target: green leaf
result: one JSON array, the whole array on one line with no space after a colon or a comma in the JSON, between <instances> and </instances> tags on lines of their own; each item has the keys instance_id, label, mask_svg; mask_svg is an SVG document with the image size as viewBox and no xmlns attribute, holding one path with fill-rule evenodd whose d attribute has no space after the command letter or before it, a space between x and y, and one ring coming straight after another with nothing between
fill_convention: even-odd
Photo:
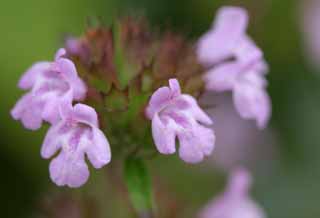
<instances>
[{"instance_id":1,"label":"green leaf","mask_svg":"<svg viewBox=\"0 0 320 218\"><path fill-rule=\"evenodd\" d=\"M132 202L133 206L139 215L145 217L152 217L153 200L152 193L151 180L147 169L142 159L134 157L130 157L125 160L124 172L125 180L127 187L130 199Z\"/></svg>"}]
</instances>

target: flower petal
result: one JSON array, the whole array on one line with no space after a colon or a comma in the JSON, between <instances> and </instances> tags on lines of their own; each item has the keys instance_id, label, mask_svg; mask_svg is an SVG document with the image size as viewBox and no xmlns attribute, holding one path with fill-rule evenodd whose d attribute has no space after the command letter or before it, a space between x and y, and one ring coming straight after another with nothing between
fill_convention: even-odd
<instances>
[{"instance_id":1,"label":"flower petal","mask_svg":"<svg viewBox=\"0 0 320 218\"><path fill-rule=\"evenodd\" d=\"M159 115L155 114L152 120L152 133L155 144L159 152L163 154L171 154L175 153L175 141L176 135L174 126L171 120L168 120L168 123L165 125L160 119Z\"/></svg>"},{"instance_id":2,"label":"flower petal","mask_svg":"<svg viewBox=\"0 0 320 218\"><path fill-rule=\"evenodd\" d=\"M61 144L64 140L61 139L62 136L60 132L59 134L59 129L62 127L63 123L64 122L60 122L60 123L56 125L52 125L49 129L46 135L43 143L41 149L41 157L47 159L51 157L61 148L62 144Z\"/></svg>"},{"instance_id":3,"label":"flower petal","mask_svg":"<svg viewBox=\"0 0 320 218\"><path fill-rule=\"evenodd\" d=\"M84 104L79 104L76 104L73 109L73 118L75 119L79 122L87 124L91 126L98 127L98 119L96 111L91 107Z\"/></svg>"},{"instance_id":4,"label":"flower petal","mask_svg":"<svg viewBox=\"0 0 320 218\"><path fill-rule=\"evenodd\" d=\"M60 50L59 48L55 55L55 60L57 60L61 58L62 58L62 56L66 55L66 50L64 48L60 48Z\"/></svg>"},{"instance_id":5,"label":"flower petal","mask_svg":"<svg viewBox=\"0 0 320 218\"><path fill-rule=\"evenodd\" d=\"M263 56L263 54L260 48L258 48L251 38L248 36L244 36L237 46L235 48L235 55L240 62L245 63L254 63L261 59Z\"/></svg>"},{"instance_id":6,"label":"flower petal","mask_svg":"<svg viewBox=\"0 0 320 218\"><path fill-rule=\"evenodd\" d=\"M146 114L149 119L152 119L155 113L156 113L170 101L171 91L168 87L161 87L154 92L150 99L149 104L146 110Z\"/></svg>"},{"instance_id":7,"label":"flower petal","mask_svg":"<svg viewBox=\"0 0 320 218\"><path fill-rule=\"evenodd\" d=\"M82 78L76 78L72 81L71 86L73 89L73 93L74 99L80 101L85 99L87 91L87 87L83 80L80 79Z\"/></svg>"},{"instance_id":8,"label":"flower petal","mask_svg":"<svg viewBox=\"0 0 320 218\"><path fill-rule=\"evenodd\" d=\"M206 89L220 92L232 90L235 84L238 75L241 70L242 66L237 62L229 62L220 65L208 71L204 78L204 79L206 83Z\"/></svg>"},{"instance_id":9,"label":"flower petal","mask_svg":"<svg viewBox=\"0 0 320 218\"><path fill-rule=\"evenodd\" d=\"M248 20L248 16L245 10L241 8L237 7L222 7L219 11L213 26L211 30L202 37L200 39L198 43L197 49L197 53L199 60L205 64L214 64L230 57L233 55L233 50L237 45L244 35L247 27Z\"/></svg>"},{"instance_id":10,"label":"flower petal","mask_svg":"<svg viewBox=\"0 0 320 218\"><path fill-rule=\"evenodd\" d=\"M101 130L97 128L93 127L92 130L93 138L91 144L90 144L86 147L85 151L88 157L88 158L94 167L98 169L109 163L111 159L111 154L109 142Z\"/></svg>"},{"instance_id":11,"label":"flower petal","mask_svg":"<svg viewBox=\"0 0 320 218\"><path fill-rule=\"evenodd\" d=\"M21 120L22 123L25 128L32 130L36 130L40 128L42 124L42 119L41 115L43 108L43 104L42 102L38 102L33 98L32 94L29 93L25 95L19 100L11 111L11 116L16 120Z\"/></svg>"},{"instance_id":12,"label":"flower petal","mask_svg":"<svg viewBox=\"0 0 320 218\"><path fill-rule=\"evenodd\" d=\"M181 159L188 163L198 163L202 161L204 157L204 154L202 150L199 138L191 133L192 132L188 132L186 133L182 133L178 134L179 142L180 145L179 150L179 155Z\"/></svg>"},{"instance_id":13,"label":"flower petal","mask_svg":"<svg viewBox=\"0 0 320 218\"><path fill-rule=\"evenodd\" d=\"M237 38L242 35L246 31L248 23L249 18L248 17L247 11L243 8L239 7L225 6L227 7L221 7L217 13L216 19L213 25L213 27L217 29L217 31L221 31L227 35L224 36L232 38Z\"/></svg>"},{"instance_id":14,"label":"flower petal","mask_svg":"<svg viewBox=\"0 0 320 218\"><path fill-rule=\"evenodd\" d=\"M75 100L83 100L87 91L87 88L85 84L78 75L76 68L74 64L71 60L61 57L66 54L66 53L65 49L61 49L57 52L53 68L53 70L62 73L65 78L70 84L73 90L73 96Z\"/></svg>"},{"instance_id":15,"label":"flower petal","mask_svg":"<svg viewBox=\"0 0 320 218\"><path fill-rule=\"evenodd\" d=\"M59 110L56 109L59 108L60 102L61 102L59 98L53 97L45 104L42 115L43 119L47 121L52 124L54 124L59 121L60 117L59 114Z\"/></svg>"},{"instance_id":16,"label":"flower petal","mask_svg":"<svg viewBox=\"0 0 320 218\"><path fill-rule=\"evenodd\" d=\"M70 187L75 188L82 186L87 181L89 176L89 172L88 167L84 160L84 153L73 153L69 154L64 151L62 151L58 156L51 161L49 168L51 178L53 182L59 186L63 186L66 185Z\"/></svg>"},{"instance_id":17,"label":"flower petal","mask_svg":"<svg viewBox=\"0 0 320 218\"><path fill-rule=\"evenodd\" d=\"M169 86L172 92L173 97L174 96L177 96L181 94L181 90L180 85L177 79L169 79Z\"/></svg>"},{"instance_id":18,"label":"flower petal","mask_svg":"<svg viewBox=\"0 0 320 218\"><path fill-rule=\"evenodd\" d=\"M190 106L190 107L188 110L190 114L190 116L194 117L194 119L204 124L208 125L212 125L213 123L211 119L200 107L197 102L195 98L190 95L183 94L182 97Z\"/></svg>"},{"instance_id":19,"label":"flower petal","mask_svg":"<svg viewBox=\"0 0 320 218\"><path fill-rule=\"evenodd\" d=\"M205 156L209 156L212 152L214 148L215 142L215 136L213 130L209 128L204 127L200 125L199 125L195 128L197 128L197 134L200 141L200 143L201 149Z\"/></svg>"},{"instance_id":20,"label":"flower petal","mask_svg":"<svg viewBox=\"0 0 320 218\"><path fill-rule=\"evenodd\" d=\"M245 119L255 119L259 128L264 128L270 118L271 110L271 104L269 96L263 88L258 88L246 83L238 83L235 87L233 94L233 98L235 106L241 117Z\"/></svg>"},{"instance_id":21,"label":"flower petal","mask_svg":"<svg viewBox=\"0 0 320 218\"><path fill-rule=\"evenodd\" d=\"M78 76L77 73L76 68L73 62L70 60L66 58L60 58L54 62L54 70L59 72L62 73L69 82L73 82L71 81Z\"/></svg>"},{"instance_id":22,"label":"flower petal","mask_svg":"<svg viewBox=\"0 0 320 218\"><path fill-rule=\"evenodd\" d=\"M31 89L35 83L35 82L37 79L41 74L43 72L49 69L50 67L50 62L38 62L29 68L23 75L20 80L18 84L18 87L25 90L27 89Z\"/></svg>"},{"instance_id":23,"label":"flower petal","mask_svg":"<svg viewBox=\"0 0 320 218\"><path fill-rule=\"evenodd\" d=\"M240 196L244 196L248 194L252 183L252 178L250 174L246 169L242 168L239 167L232 172L229 179L227 187L227 190L230 194Z\"/></svg>"}]
</instances>

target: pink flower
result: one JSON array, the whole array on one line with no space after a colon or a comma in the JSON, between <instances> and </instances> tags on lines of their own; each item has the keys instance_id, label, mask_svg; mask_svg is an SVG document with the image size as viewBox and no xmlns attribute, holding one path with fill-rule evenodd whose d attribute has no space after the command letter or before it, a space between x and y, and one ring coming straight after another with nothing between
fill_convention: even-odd
<instances>
[{"instance_id":1,"label":"pink flower","mask_svg":"<svg viewBox=\"0 0 320 218\"><path fill-rule=\"evenodd\" d=\"M98 126L98 121L97 114L93 108L83 104L76 104L73 108L70 104L60 106L60 112L61 120L50 127L43 143L41 151L41 156L47 159L52 157L60 148L60 153L51 161L49 169L50 169L50 176L53 182L59 186L80 187L86 182L89 176L89 172L88 167L85 161L85 155L95 168L100 168L109 163L111 159L111 154L109 144L105 136Z\"/></svg>"},{"instance_id":2,"label":"pink flower","mask_svg":"<svg viewBox=\"0 0 320 218\"><path fill-rule=\"evenodd\" d=\"M199 218L264 218L265 216L264 212L248 195L249 189L251 185L251 179L249 173L243 169L239 169L233 172L229 180L229 183L225 192L221 195L208 204L200 213Z\"/></svg>"},{"instance_id":3,"label":"pink flower","mask_svg":"<svg viewBox=\"0 0 320 218\"><path fill-rule=\"evenodd\" d=\"M271 102L266 90L267 82L264 77L264 73L266 68L263 62L259 62L252 64L244 64L235 61L231 62L225 63L209 70L205 76L206 86L207 90L212 90L220 92L225 91L233 91L233 100L236 108L241 117L245 119L255 119L259 128L264 128L267 124L270 118L271 112Z\"/></svg>"},{"instance_id":4,"label":"pink flower","mask_svg":"<svg viewBox=\"0 0 320 218\"><path fill-rule=\"evenodd\" d=\"M218 12L214 23L211 29L205 34L200 39L197 46L197 51L198 59L204 64L209 66L220 62L230 58L235 58L241 61L245 62L249 60L257 59L262 57L262 52L254 43L251 39L246 33L248 22L248 15L245 9L238 7L222 7Z\"/></svg>"},{"instance_id":5,"label":"pink flower","mask_svg":"<svg viewBox=\"0 0 320 218\"><path fill-rule=\"evenodd\" d=\"M196 101L191 95L181 94L180 86L176 79L169 79L169 87L162 87L155 91L151 98L148 106L146 110L147 117L152 121L152 133L155 144L159 152L165 154L172 154L176 152L175 143L176 136L178 138L180 143L179 154L180 158L186 162L191 163L196 163L202 161L204 157L210 155L214 147L215 138L213 130L202 125L202 124L211 125L212 121L199 106Z\"/></svg>"},{"instance_id":6,"label":"pink flower","mask_svg":"<svg viewBox=\"0 0 320 218\"><path fill-rule=\"evenodd\" d=\"M72 61L71 60L61 57L66 54L64 49L60 49L56 54L54 62L39 62L33 65L22 77L19 82L18 86L23 90L31 90L19 100L11 112L12 117L17 120L21 120L25 128L35 130L41 127L43 119L53 124L59 119L58 109L62 102L68 102L70 103L74 100L81 100L85 97L86 87L82 80L78 77L76 69Z\"/></svg>"},{"instance_id":7,"label":"pink flower","mask_svg":"<svg viewBox=\"0 0 320 218\"><path fill-rule=\"evenodd\" d=\"M246 33L248 18L247 12L243 9L238 7L222 7L219 11L215 22L211 30L202 37L199 41L197 49L198 60L210 68L204 78L207 90L220 92L225 91L232 91L235 106L241 117L245 119L255 119L259 128L264 128L269 120L271 112L271 105L269 97L266 91L267 82L264 77L268 67L263 59L263 55L261 51L254 43Z\"/></svg>"}]
</instances>

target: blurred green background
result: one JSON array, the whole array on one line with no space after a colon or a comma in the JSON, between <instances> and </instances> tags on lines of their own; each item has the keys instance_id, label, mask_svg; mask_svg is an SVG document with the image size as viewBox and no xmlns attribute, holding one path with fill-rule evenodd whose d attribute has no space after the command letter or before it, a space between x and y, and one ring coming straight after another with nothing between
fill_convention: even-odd
<instances>
[{"instance_id":1,"label":"blurred green background","mask_svg":"<svg viewBox=\"0 0 320 218\"><path fill-rule=\"evenodd\" d=\"M80 35L84 30L88 16L98 16L108 24L118 14L136 13L145 15L153 25L158 25L162 28L170 28L174 31L186 33L189 38L196 38L209 28L217 8L223 5L243 5L249 10L251 17L250 33L257 43L263 49L271 70L268 79L270 84L268 89L273 101L273 113L271 127L277 136L277 149L279 153L269 164L273 166L268 174L258 169L254 172L255 180L253 195L264 208L270 218L320 218L319 198L320 194L320 160L318 156L320 151L320 73L307 66L307 57L303 55L303 45L299 28L299 8L303 0L246 0L240 1L206 0L164 0L160 1L142 0L98 0L94 1L78 0L51 0L6 1L2 0L0 8L0 24L2 28L0 36L0 69L1 73L0 88L1 110L0 117L1 134L0 161L1 178L0 193L0 217L36 217L39 199L49 191L55 189L48 176L48 161L40 159L39 150L46 128L36 132L27 131L17 122L13 121L9 115L9 111L22 93L16 86L19 76L34 62L40 60L51 60L55 51L62 45L64 34ZM161 177L185 204L186 208L179 209L194 212L215 195L221 187L224 177L220 177L216 172L209 175L210 170L202 170L201 166L188 166L174 158L164 157L150 163L155 170L156 177Z\"/></svg>"}]
</instances>

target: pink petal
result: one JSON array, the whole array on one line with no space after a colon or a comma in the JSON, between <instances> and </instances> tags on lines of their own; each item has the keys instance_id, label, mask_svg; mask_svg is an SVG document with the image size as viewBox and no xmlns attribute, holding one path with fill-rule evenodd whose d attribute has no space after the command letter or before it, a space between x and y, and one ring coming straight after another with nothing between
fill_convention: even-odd
<instances>
[{"instance_id":1,"label":"pink petal","mask_svg":"<svg viewBox=\"0 0 320 218\"><path fill-rule=\"evenodd\" d=\"M152 119L155 113L159 111L163 107L170 101L171 91L168 87L161 87L154 92L150 99L149 104L146 110L146 114L149 119Z\"/></svg>"},{"instance_id":2,"label":"pink petal","mask_svg":"<svg viewBox=\"0 0 320 218\"><path fill-rule=\"evenodd\" d=\"M25 128L32 130L36 130L40 128L42 124L42 119L41 115L43 107L43 104L34 100L31 93L30 95L29 93L25 95L19 100L11 111L11 116L16 120L21 120L22 123Z\"/></svg>"},{"instance_id":3,"label":"pink petal","mask_svg":"<svg viewBox=\"0 0 320 218\"><path fill-rule=\"evenodd\" d=\"M50 68L50 62L39 62L35 64L24 73L20 80L18 84L19 88L24 89L30 89L34 86L35 82L37 79L37 77L41 76L42 73Z\"/></svg>"},{"instance_id":4,"label":"pink petal","mask_svg":"<svg viewBox=\"0 0 320 218\"><path fill-rule=\"evenodd\" d=\"M201 149L204 155L207 156L211 155L212 151L214 150L215 140L215 136L213 130L209 128L204 127L200 125L198 125L197 128L197 133L200 143Z\"/></svg>"},{"instance_id":5,"label":"pink petal","mask_svg":"<svg viewBox=\"0 0 320 218\"><path fill-rule=\"evenodd\" d=\"M50 127L46 135L43 143L41 149L41 157L47 159L51 157L60 149L62 145L62 141L60 137L61 137L61 133L59 133L59 130L63 124L63 122L61 122L57 125L54 125Z\"/></svg>"},{"instance_id":6,"label":"pink petal","mask_svg":"<svg viewBox=\"0 0 320 218\"><path fill-rule=\"evenodd\" d=\"M220 92L232 90L234 86L237 79L237 77L240 72L242 68L242 66L237 62L228 62L230 63L225 63L220 65L208 71L204 78L206 85L206 89Z\"/></svg>"},{"instance_id":7,"label":"pink petal","mask_svg":"<svg viewBox=\"0 0 320 218\"><path fill-rule=\"evenodd\" d=\"M231 194L233 195L244 196L248 194L252 183L252 178L250 174L246 169L239 167L237 169L233 170L233 171L230 176L227 187L227 191Z\"/></svg>"},{"instance_id":8,"label":"pink petal","mask_svg":"<svg viewBox=\"0 0 320 218\"><path fill-rule=\"evenodd\" d=\"M53 182L59 186L63 186L66 185L72 188L76 188L82 186L88 179L89 175L89 171L87 165L84 160L84 153L73 153L69 154L62 151L58 156L51 161L49 168L51 178Z\"/></svg>"},{"instance_id":9,"label":"pink petal","mask_svg":"<svg viewBox=\"0 0 320 218\"><path fill-rule=\"evenodd\" d=\"M248 20L248 16L245 10L241 8L237 7L222 7L219 11L213 26L211 30L207 33L199 40L197 48L197 53L199 60L205 64L214 64L230 57L233 55L233 50L245 34L247 26Z\"/></svg>"},{"instance_id":10,"label":"pink petal","mask_svg":"<svg viewBox=\"0 0 320 218\"><path fill-rule=\"evenodd\" d=\"M76 68L74 64L71 60L64 58L60 58L54 62L54 70L59 72L62 73L65 78L68 82L73 82L74 79L78 77Z\"/></svg>"},{"instance_id":11,"label":"pink petal","mask_svg":"<svg viewBox=\"0 0 320 218\"><path fill-rule=\"evenodd\" d=\"M271 102L269 96L263 88L258 88L254 86L243 83L238 83L235 87L233 95L233 99L237 110L242 118L247 119L255 119L259 128L264 128L269 120L271 113Z\"/></svg>"},{"instance_id":12,"label":"pink petal","mask_svg":"<svg viewBox=\"0 0 320 218\"><path fill-rule=\"evenodd\" d=\"M179 155L181 159L188 163L198 163L202 161L204 157L204 154L201 147L202 146L200 141L198 137L189 132L185 132L187 133L181 133L178 135L179 141L179 146L180 144L179 151Z\"/></svg>"},{"instance_id":13,"label":"pink petal","mask_svg":"<svg viewBox=\"0 0 320 218\"><path fill-rule=\"evenodd\" d=\"M180 85L177 79L169 79L169 86L172 92L173 97L174 96L177 96L181 94L181 90Z\"/></svg>"},{"instance_id":14,"label":"pink petal","mask_svg":"<svg viewBox=\"0 0 320 218\"><path fill-rule=\"evenodd\" d=\"M59 106L59 112L61 119L66 120L67 120L71 118L72 118L73 114L73 109L74 111L72 104L72 102L65 100L64 101L63 100ZM67 99L68 99L68 97L64 98Z\"/></svg>"},{"instance_id":15,"label":"pink petal","mask_svg":"<svg viewBox=\"0 0 320 218\"><path fill-rule=\"evenodd\" d=\"M235 38L239 37L241 35L246 31L248 23L249 18L247 12L244 8L238 7L227 6L225 7L221 7L217 13L216 19L213 25L213 27L217 29L217 31L219 31L224 32L226 35L227 33L226 37Z\"/></svg>"},{"instance_id":16,"label":"pink petal","mask_svg":"<svg viewBox=\"0 0 320 218\"><path fill-rule=\"evenodd\" d=\"M73 109L73 118L78 121L78 122L87 124L91 126L98 127L98 119L96 111L91 107L84 104L76 104Z\"/></svg>"},{"instance_id":17,"label":"pink petal","mask_svg":"<svg viewBox=\"0 0 320 218\"><path fill-rule=\"evenodd\" d=\"M257 61L255 65L254 63L253 70L256 72L262 75L266 75L268 73L269 69L269 67L265 60L261 59L262 60Z\"/></svg>"},{"instance_id":18,"label":"pink petal","mask_svg":"<svg viewBox=\"0 0 320 218\"><path fill-rule=\"evenodd\" d=\"M62 58L62 56L66 55L66 50L64 48L60 48L60 50L59 48L55 55L55 60L57 60L61 58Z\"/></svg>"},{"instance_id":19,"label":"pink petal","mask_svg":"<svg viewBox=\"0 0 320 218\"><path fill-rule=\"evenodd\" d=\"M59 114L59 110L56 109L59 108L60 99L52 97L47 103L46 103L44 108L43 111L42 115L43 119L47 121L52 124L54 124L59 121L60 117Z\"/></svg>"},{"instance_id":20,"label":"pink petal","mask_svg":"<svg viewBox=\"0 0 320 218\"><path fill-rule=\"evenodd\" d=\"M87 91L87 87L83 80L82 80L79 78L75 78L71 84L71 86L73 89L73 93L74 99L80 101L85 99Z\"/></svg>"},{"instance_id":21,"label":"pink petal","mask_svg":"<svg viewBox=\"0 0 320 218\"><path fill-rule=\"evenodd\" d=\"M111 154L109 142L101 130L97 128L92 128L93 138L92 143L91 143L86 147L85 151L90 161L95 168L100 168L107 164L111 161Z\"/></svg>"},{"instance_id":22,"label":"pink petal","mask_svg":"<svg viewBox=\"0 0 320 218\"><path fill-rule=\"evenodd\" d=\"M210 117L201 109L196 100L193 96L184 94L182 97L190 106L190 108L188 109L190 112L190 116L194 117L194 119L204 124L208 125L212 125L213 123Z\"/></svg>"},{"instance_id":23,"label":"pink petal","mask_svg":"<svg viewBox=\"0 0 320 218\"><path fill-rule=\"evenodd\" d=\"M160 119L157 113L153 116L152 123L152 133L155 144L159 152L163 154L171 154L175 153L175 139L176 135L174 127L172 123L169 119L168 124L165 125Z\"/></svg>"},{"instance_id":24,"label":"pink petal","mask_svg":"<svg viewBox=\"0 0 320 218\"><path fill-rule=\"evenodd\" d=\"M74 64L71 60L64 58L59 58L55 63L56 70L62 73L65 78L69 83L73 90L74 99L77 100L81 100L85 98L85 95L87 91L87 88L85 84L78 75L76 68Z\"/></svg>"},{"instance_id":25,"label":"pink petal","mask_svg":"<svg viewBox=\"0 0 320 218\"><path fill-rule=\"evenodd\" d=\"M179 155L185 162L192 163L197 163L202 161L205 156L209 156L212 152L214 148L215 140L215 136L212 130L208 128L204 127L190 119L190 124L189 128L179 131L178 135L180 147L179 150Z\"/></svg>"},{"instance_id":26,"label":"pink petal","mask_svg":"<svg viewBox=\"0 0 320 218\"><path fill-rule=\"evenodd\" d=\"M263 54L260 48L258 48L251 38L248 36L244 36L240 42L239 43L237 47L235 47L235 55L241 63L254 63L261 59L263 56Z\"/></svg>"}]
</instances>

